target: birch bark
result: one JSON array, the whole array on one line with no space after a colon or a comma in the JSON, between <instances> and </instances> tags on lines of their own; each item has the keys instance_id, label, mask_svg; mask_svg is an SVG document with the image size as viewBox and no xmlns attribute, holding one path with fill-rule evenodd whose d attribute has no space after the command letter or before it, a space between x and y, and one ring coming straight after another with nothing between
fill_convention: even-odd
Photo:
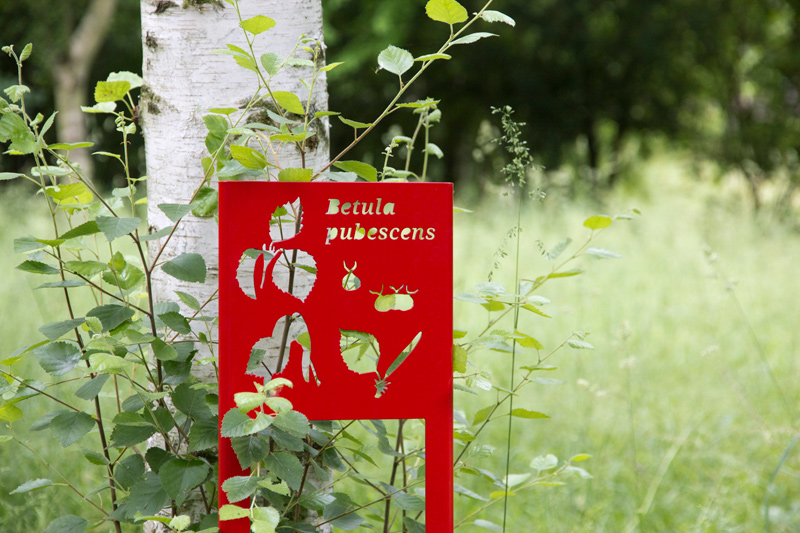
<instances>
[{"instance_id":1,"label":"birch bark","mask_svg":"<svg viewBox=\"0 0 800 533\"><path fill-rule=\"evenodd\" d=\"M238 108L252 96L258 86L255 74L238 66L230 56L212 52L225 48L228 43L247 48L234 7L220 0L185 0L181 3L161 0L141 0L144 85L140 102L140 118L145 140L145 151L148 177L148 223L152 232L173 224L157 206L162 203L187 204L204 179L201 158L208 154L204 142L207 132L203 119L209 108L222 107ZM212 299L211 304L203 310L203 316L214 317L218 314L215 296L218 284L217 224L214 218L199 218L189 214L184 218L166 247L161 251L163 239L150 242L149 254L151 259L160 253L159 262L167 261L184 253L200 253L205 259L208 271L205 284L183 282L169 276L158 268L153 271L153 302L176 301L175 290L192 294L201 302ZM301 34L322 41L322 15L321 0L247 0L240 3L243 20L261 14L273 18L277 24L274 28L257 36L254 47L257 57L266 52L274 52L284 57L291 52ZM299 68L280 73L271 82L272 90L292 91L303 99L307 91L297 79L310 77ZM308 168L320 169L329 159L327 135L320 135L320 142L313 151L305 153L305 163ZM327 110L327 88L324 74L318 79L312 99L316 110ZM297 151L289 150L279 155L281 167L301 167L300 155ZM207 365L195 368L195 376L204 381L215 380L213 366ZM160 524L150 522L144 531L161 531ZM212 355L207 350L198 354L197 359Z\"/></svg>"}]
</instances>

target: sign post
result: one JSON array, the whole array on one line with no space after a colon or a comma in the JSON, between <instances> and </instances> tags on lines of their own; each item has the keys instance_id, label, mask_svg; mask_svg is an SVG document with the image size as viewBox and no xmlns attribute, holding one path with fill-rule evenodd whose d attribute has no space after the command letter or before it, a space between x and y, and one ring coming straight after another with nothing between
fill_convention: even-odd
<instances>
[{"instance_id":1,"label":"sign post","mask_svg":"<svg viewBox=\"0 0 800 533\"><path fill-rule=\"evenodd\" d=\"M311 420L421 419L425 422L426 496L426 529L432 533L452 532L453 465L452 374L452 184L241 182L221 182L220 187L220 420L234 405L235 392L255 392L254 381L264 381L247 370L254 349L264 346L272 360L271 376L289 379L294 387L284 387L280 394ZM244 474L227 438L219 437L219 486L230 477ZM375 348L372 366L354 362L347 350L367 337ZM228 533L249 532L247 519L220 522L221 531ZM253 269L242 284L241 260L249 256ZM282 268L288 271L288 282L277 273ZM220 488L220 506L229 503Z\"/></svg>"}]
</instances>

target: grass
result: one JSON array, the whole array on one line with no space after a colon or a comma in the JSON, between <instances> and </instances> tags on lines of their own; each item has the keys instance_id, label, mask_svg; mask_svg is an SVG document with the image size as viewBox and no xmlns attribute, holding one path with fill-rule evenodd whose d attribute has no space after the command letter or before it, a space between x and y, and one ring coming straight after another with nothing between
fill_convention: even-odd
<instances>
[{"instance_id":1,"label":"grass","mask_svg":"<svg viewBox=\"0 0 800 533\"><path fill-rule=\"evenodd\" d=\"M539 293L552 301L544 309L553 319L523 314L520 328L552 349L574 330L588 331L594 351L563 349L550 362L560 367L546 376L564 381L561 386L530 385L514 405L549 414L550 420L514 420L512 473L531 472L530 459L551 453L563 460L582 452L593 456L582 464L594 479L566 476L562 487L535 486L510 498L509 531L755 531L797 531L800 527L800 446L787 450L797 432L800 329L796 312L800 286L795 279L800 255L799 234L766 218L753 217L746 211L747 199L713 184L692 181L688 170L672 158L652 161L643 171L643 185L633 191L618 191L602 207L551 200L527 203L524 219L522 273L535 277L550 267L541 255L536 241L548 248L568 235L578 243L586 233L582 220L599 212L615 214L637 206L644 216L615 223L594 245L623 254L622 260L580 260L585 275L548 282ZM0 295L0 356L5 357L20 346L42 338L36 328L65 314L55 292L31 291L41 280L13 268L22 258L11 253L13 237L47 234L46 218L23 219L31 207L10 189L4 189L0 214ZM5 532L42 531L56 515L82 512L77 497L61 486L22 495L8 495L20 483L43 477L59 481L36 458L13 442L0 443L0 521ZM456 215L455 292L461 292L486 279L498 241L514 223L508 201L488 199L471 215ZM43 399L25 401L25 417L14 425L16 431L87 492L98 484L102 469L85 461L77 444L65 450L46 434L25 431L32 421L55 406ZM497 447L496 455L483 459L481 466L502 473L506 426L502 419L493 424L479 442ZM460 300L456 305L455 327L475 332L487 322L486 310ZM490 370L496 383L506 385L508 358L499 352L482 352L473 362ZM489 393L479 397L456 391L456 403L469 419L493 399ZM456 481L484 495L497 489L465 476ZM456 520L480 504L456 494ZM495 505L475 517L501 524L502 505ZM507 257L495 281L513 280L513 261ZM530 364L536 353L518 355L519 364ZM705 250L711 249L719 260L709 264ZM735 292L729 291L730 278L736 278ZM463 531L482 531L468 524ZM38 368L31 357L24 364Z\"/></svg>"},{"instance_id":2,"label":"grass","mask_svg":"<svg viewBox=\"0 0 800 533\"><path fill-rule=\"evenodd\" d=\"M648 166L643 177L652 196L620 194L600 210L614 214L636 205L645 215L630 222L616 222L595 245L622 253L623 260L583 261L584 275L550 282L540 293L553 301L546 309L552 320L528 314L522 328L551 349L573 330L586 330L596 351L563 351L554 357L560 369L547 375L566 382L558 387L533 384L514 404L551 415L549 420L516 420L512 472L528 472L531 457L551 453L564 459L581 452L593 455L584 465L595 476L592 480L568 479L566 488L537 487L513 497L510 531L533 524L536 531L751 531L765 528L764 503L770 478L798 427L796 422L800 368L796 350L800 342L795 311L800 286L794 281L800 246L797 234L781 226L745 215L738 195L720 199L719 187L689 181L678 163L662 160ZM509 206L489 204L459 223L456 239L456 292L469 289L472 282L485 280L494 243L512 224ZM563 237L583 238L582 220L598 211L596 207L545 205L530 204L523 223L525 248L522 263L530 275L540 275L549 267L534 241L541 238L547 249ZM800 527L800 453L796 448L786 459L769 490L770 527L775 531L793 531ZM486 313L465 302L456 304L456 328L475 330L485 324ZM496 382L506 385L508 358L491 351L478 357L478 365L491 368ZM468 419L491 398L475 399L457 391L457 403L464 405ZM505 422L498 422L484 441L500 448L505 436ZM501 524L500 504L481 517ZM456 516L476 505L457 496ZM498 456L487 462L495 472L502 472L503 458ZM708 247L717 254L717 262L710 265L705 254ZM735 293L731 293L727 276L736 276ZM512 279L510 258L503 278ZM772 381L766 360L778 383ZM741 313L733 295L743 304Z\"/></svg>"}]
</instances>

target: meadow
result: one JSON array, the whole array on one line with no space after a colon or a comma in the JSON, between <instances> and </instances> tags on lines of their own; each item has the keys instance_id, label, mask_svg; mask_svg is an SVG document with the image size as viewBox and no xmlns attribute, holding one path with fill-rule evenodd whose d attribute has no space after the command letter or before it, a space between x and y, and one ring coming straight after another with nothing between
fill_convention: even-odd
<instances>
[{"instance_id":1,"label":"meadow","mask_svg":"<svg viewBox=\"0 0 800 533\"><path fill-rule=\"evenodd\" d=\"M554 198L526 201L523 217L521 272L531 278L550 270L538 243L546 249L568 236L577 244L587 235L582 221L592 215L642 211L630 221L616 221L593 245L622 254L621 259L580 258L583 275L548 281L539 294L552 302L542 308L551 318L523 314L521 326L551 350L573 331L585 331L595 350L560 350L547 362L559 368L546 376L563 381L561 385L530 384L514 405L548 414L550 419L514 420L511 471L516 474L533 472L529 464L534 457L552 454L563 460L580 453L592 456L580 465L594 476L588 480L576 475L562 476L563 486L535 486L510 497L508 531L795 531L800 529L800 446L790 448L800 428L797 421L800 377L797 266L800 259L800 234L766 215L753 216L740 189L697 180L682 159L663 156L642 167L639 187L616 191L599 205L589 201L571 202ZM39 204L28 203L17 189L4 188L0 213L0 359L41 337L36 328L64 312L55 290L32 290L41 280L13 268L23 257L12 252L14 237L47 234L47 220ZM0 523L5 533L43 531L51 518L78 509L78 497L66 487L52 487L22 495L8 493L32 478L60 479L29 451L10 441L0 443ZM514 222L512 200L490 195L469 214L455 214L455 294L471 290L486 279L498 244ZM36 398L22 404L26 414L13 428L58 470L79 481L81 491L88 492L101 482L102 469L85 461L77 445L65 450L45 433L28 433L29 424L54 407L48 400ZM501 418L478 441L496 448L495 454L482 460L486 468L503 471L507 418ZM495 383L508 386L508 355L484 350L471 361L490 372ZM486 325L487 311L474 304L456 301L454 327L474 331ZM456 391L456 406L469 421L481 407L493 402L493 392L478 396ZM473 518L502 523L502 503L471 519L461 530L478 531ZM481 503L456 494L456 522ZM505 258L495 280L513 286L513 259ZM488 486L462 476L456 482L484 494ZM535 350L518 353L517 366L535 363ZM29 218L29 210L41 211L42 217ZM37 365L30 357L17 364Z\"/></svg>"}]
</instances>

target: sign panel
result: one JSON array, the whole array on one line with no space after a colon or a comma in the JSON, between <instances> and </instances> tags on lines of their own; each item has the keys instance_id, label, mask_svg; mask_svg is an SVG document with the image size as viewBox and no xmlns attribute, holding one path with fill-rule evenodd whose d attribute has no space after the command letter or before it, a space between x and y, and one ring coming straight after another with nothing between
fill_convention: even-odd
<instances>
[{"instance_id":1,"label":"sign panel","mask_svg":"<svg viewBox=\"0 0 800 533\"><path fill-rule=\"evenodd\" d=\"M311 420L398 419L424 419L426 433L426 530L436 533L452 531L452 198L452 184L237 182L221 182L220 187L220 420L234 405L235 392L255 392L255 383L281 376L293 382L293 388L284 387L279 393ZM219 484L232 476L244 475L227 438L220 437ZM247 519L219 523L223 533L248 532ZM229 503L220 489L220 506Z\"/></svg>"}]
</instances>

